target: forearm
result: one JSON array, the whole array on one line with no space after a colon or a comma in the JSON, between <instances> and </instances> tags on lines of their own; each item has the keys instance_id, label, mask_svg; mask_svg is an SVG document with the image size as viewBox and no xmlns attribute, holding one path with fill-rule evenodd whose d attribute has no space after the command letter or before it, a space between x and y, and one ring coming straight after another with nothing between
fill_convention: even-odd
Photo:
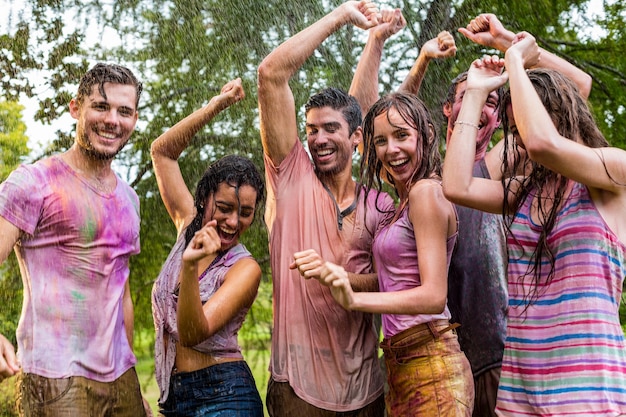
<instances>
[{"instance_id":1,"label":"forearm","mask_svg":"<svg viewBox=\"0 0 626 417\"><path fill-rule=\"evenodd\" d=\"M566 60L540 47L541 54L541 58L538 62L535 68L539 67L544 68L557 70L572 80L577 86L581 94L585 99L589 96L592 86L592 79L590 75Z\"/></svg>"},{"instance_id":2,"label":"forearm","mask_svg":"<svg viewBox=\"0 0 626 417\"><path fill-rule=\"evenodd\" d=\"M410 315L425 314L438 314L442 313L445 307L445 297L437 297L424 287L419 286L408 290L388 292L355 292L353 305L351 306L351 310L382 314L406 314Z\"/></svg>"},{"instance_id":3,"label":"forearm","mask_svg":"<svg viewBox=\"0 0 626 417\"><path fill-rule=\"evenodd\" d=\"M379 72L384 44L384 40L376 36L369 36L363 51L362 56L358 64L350 87L349 94L355 97L359 103L363 116L378 99Z\"/></svg>"},{"instance_id":4,"label":"forearm","mask_svg":"<svg viewBox=\"0 0 626 417\"><path fill-rule=\"evenodd\" d=\"M153 142L151 146L151 153L153 157L163 157L174 160L177 160L184 150L188 147L196 133L218 114L224 108L218 100L212 98L210 102L205 106L197 110L174 125Z\"/></svg>"},{"instance_id":5,"label":"forearm","mask_svg":"<svg viewBox=\"0 0 626 417\"><path fill-rule=\"evenodd\" d=\"M133 350L134 328L134 309L130 292L129 284L127 281L123 298L123 313L124 325L129 345Z\"/></svg>"},{"instance_id":6,"label":"forearm","mask_svg":"<svg viewBox=\"0 0 626 417\"><path fill-rule=\"evenodd\" d=\"M446 150L446 158L443 169L443 189L447 197L456 203L462 203L469 192L475 158L478 129L482 110L488 96L488 92L468 89L465 93L461 107Z\"/></svg>"},{"instance_id":7,"label":"forearm","mask_svg":"<svg viewBox=\"0 0 626 417\"><path fill-rule=\"evenodd\" d=\"M398 91L412 94L416 95L418 94L424 77L431 59L421 52L417 59L407 76L399 88Z\"/></svg>"},{"instance_id":8,"label":"forearm","mask_svg":"<svg viewBox=\"0 0 626 417\"><path fill-rule=\"evenodd\" d=\"M592 85L592 80L591 76L566 60L540 47L541 54L541 58L534 67L537 68L544 68L557 70L567 76L577 85L582 96L586 98L589 96ZM493 47L504 53L509 49L515 36L513 32L506 30L494 40Z\"/></svg>"},{"instance_id":9,"label":"forearm","mask_svg":"<svg viewBox=\"0 0 626 417\"><path fill-rule=\"evenodd\" d=\"M203 308L200 296L197 265L195 262L183 262L183 266L181 272L177 309L177 318L179 338L180 343L184 346L193 346L201 342L210 336L210 331L209 324L204 314Z\"/></svg>"},{"instance_id":10,"label":"forearm","mask_svg":"<svg viewBox=\"0 0 626 417\"><path fill-rule=\"evenodd\" d=\"M291 37L270 53L263 61L259 67L259 76L261 81L279 84L285 83L297 72L323 41L347 23L339 8L337 8L316 22Z\"/></svg>"},{"instance_id":11,"label":"forearm","mask_svg":"<svg viewBox=\"0 0 626 417\"><path fill-rule=\"evenodd\" d=\"M523 141L528 155L537 162L542 163L541 159L536 158L551 147L550 138L558 133L550 116L544 107L526 72L522 58L517 54L507 53L505 57L510 86L512 107L515 116L516 126Z\"/></svg>"},{"instance_id":12,"label":"forearm","mask_svg":"<svg viewBox=\"0 0 626 417\"><path fill-rule=\"evenodd\" d=\"M366 274L357 274L348 272L348 278L353 291L358 292L375 292L379 291L378 279L376 273Z\"/></svg>"}]
</instances>

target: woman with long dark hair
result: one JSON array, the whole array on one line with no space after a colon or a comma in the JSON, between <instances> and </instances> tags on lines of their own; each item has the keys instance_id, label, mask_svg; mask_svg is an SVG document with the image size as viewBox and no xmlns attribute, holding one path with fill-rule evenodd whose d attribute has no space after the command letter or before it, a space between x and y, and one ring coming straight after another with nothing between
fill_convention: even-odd
<instances>
[{"instance_id":1,"label":"woman with long dark hair","mask_svg":"<svg viewBox=\"0 0 626 417\"><path fill-rule=\"evenodd\" d=\"M178 231L178 238L153 288L153 312L157 336L155 345L156 377L160 390L159 406L162 414L168 416L263 416L263 406L251 372L243 357L237 341L237 334L256 295L261 277L261 268L238 239L249 228L255 217L256 208L263 198L264 186L260 173L249 159L234 155L225 156L210 165L198 183L194 200L184 181L177 159L197 132L218 113L244 97L241 80L237 79L226 84L219 95L212 98L208 105L192 113L154 141L151 148L154 169L162 199Z\"/></svg>"}]
</instances>

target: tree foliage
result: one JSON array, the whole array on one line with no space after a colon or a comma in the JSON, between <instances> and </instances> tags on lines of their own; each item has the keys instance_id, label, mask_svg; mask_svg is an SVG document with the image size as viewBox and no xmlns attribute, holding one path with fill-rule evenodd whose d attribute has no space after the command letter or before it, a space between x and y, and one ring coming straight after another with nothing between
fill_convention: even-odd
<instances>
[{"instance_id":1,"label":"tree foliage","mask_svg":"<svg viewBox=\"0 0 626 417\"><path fill-rule=\"evenodd\" d=\"M23 106L16 102L0 101L0 182L7 178L10 172L14 170L23 160L30 151L27 144L28 140L26 133L26 126L22 119L22 114Z\"/></svg>"},{"instance_id":2,"label":"tree foliage","mask_svg":"<svg viewBox=\"0 0 626 417\"><path fill-rule=\"evenodd\" d=\"M128 0L113 2L66 0L42 0L25 2L5 0L7 13L6 33L0 34L0 88L5 99L15 100L22 96L38 97L40 105L36 118L46 123L56 120L65 112L81 75L96 61L115 61L131 67L144 81L145 91L140 104L140 122L131 142L116 161L116 169L137 191L141 200L142 253L131 261L131 284L136 305L136 328L151 329L150 290L161 265L175 240L175 230L164 209L152 173L149 152L150 143L166 129L208 101L230 79L241 76L247 96L245 100L229 109L199 133L180 161L188 185L192 190L208 163L225 154L236 153L252 158L261 170L263 163L258 128L256 93L256 67L267 54L282 41L315 21L340 2L334 0L307 2L288 0ZM454 32L482 11L494 13L513 31L525 30L534 34L543 47L560 55L591 74L594 81L590 102L602 130L612 143L622 147L626 146L626 130L624 112L626 75L623 1L607 2L603 17L585 18L586 0L539 0L531 2L480 0L453 1L449 0L386 0L380 7L400 7L408 22L407 28L387 42L381 73L381 93L397 87L417 56L421 45L442 30ZM366 36L361 30L347 27L328 39L291 82L298 110L311 93L326 85L348 88ZM472 60L489 51L456 35L458 50L456 58L432 63L420 93L438 121L443 124L440 109L449 81L458 73L467 69ZM251 315L259 319L246 322L249 333L261 327L266 336L271 309L266 231L261 220L242 239L263 266L266 280ZM68 148L72 142L72 125L59 132L47 149L35 150L31 159ZM602 29L599 36L589 37L579 28L592 26Z\"/></svg>"},{"instance_id":3,"label":"tree foliage","mask_svg":"<svg viewBox=\"0 0 626 417\"><path fill-rule=\"evenodd\" d=\"M23 106L18 103L9 101L0 101L0 182L5 180L11 171L17 167L29 153L29 149L27 145L26 126L22 120L22 114ZM13 340L16 327L16 319L21 309L21 303L22 289L17 260L12 254L5 263L0 266L0 303L3 307L0 317L0 333L5 335Z\"/></svg>"}]
</instances>

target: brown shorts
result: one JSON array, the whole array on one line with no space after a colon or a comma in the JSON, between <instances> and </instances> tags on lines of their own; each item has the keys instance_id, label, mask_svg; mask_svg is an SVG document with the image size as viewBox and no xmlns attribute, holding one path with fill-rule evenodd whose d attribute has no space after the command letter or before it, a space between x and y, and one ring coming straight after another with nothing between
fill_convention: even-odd
<instances>
[{"instance_id":1,"label":"brown shorts","mask_svg":"<svg viewBox=\"0 0 626 417\"><path fill-rule=\"evenodd\" d=\"M18 397L17 406L20 416L39 417L69 417L82 416L105 417L141 417L145 415L139 383L135 369L131 368L116 380L108 383L100 382L77 376L59 379L52 379L33 374L22 374L18 381Z\"/></svg>"},{"instance_id":2,"label":"brown shorts","mask_svg":"<svg viewBox=\"0 0 626 417\"><path fill-rule=\"evenodd\" d=\"M318 417L383 417L385 408L384 403L384 397L382 393L375 401L360 409L351 411L341 412L330 411L318 408L306 402L296 395L288 382L277 382L270 378L267 389L266 404L270 417L291 417L295 416Z\"/></svg>"}]
</instances>

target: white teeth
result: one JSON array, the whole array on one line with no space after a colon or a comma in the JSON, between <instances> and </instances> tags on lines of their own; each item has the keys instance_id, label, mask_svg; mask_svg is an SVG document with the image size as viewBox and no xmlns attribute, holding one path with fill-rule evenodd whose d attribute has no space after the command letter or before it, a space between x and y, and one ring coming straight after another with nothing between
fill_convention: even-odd
<instances>
[{"instance_id":1,"label":"white teeth","mask_svg":"<svg viewBox=\"0 0 626 417\"><path fill-rule=\"evenodd\" d=\"M403 159L401 160L395 161L391 161L390 160L389 165L394 167L397 166L404 164L408 159Z\"/></svg>"},{"instance_id":2,"label":"white teeth","mask_svg":"<svg viewBox=\"0 0 626 417\"><path fill-rule=\"evenodd\" d=\"M220 230L224 233L228 235L234 235L236 232L236 230L230 231L230 229L220 228Z\"/></svg>"},{"instance_id":3,"label":"white teeth","mask_svg":"<svg viewBox=\"0 0 626 417\"><path fill-rule=\"evenodd\" d=\"M323 156L330 155L333 151L329 149L325 149L327 150L318 150L317 154L320 156Z\"/></svg>"},{"instance_id":4,"label":"white teeth","mask_svg":"<svg viewBox=\"0 0 626 417\"><path fill-rule=\"evenodd\" d=\"M116 135L112 133L108 133L99 131L98 134L100 136L109 139L115 139L116 137Z\"/></svg>"}]
</instances>

